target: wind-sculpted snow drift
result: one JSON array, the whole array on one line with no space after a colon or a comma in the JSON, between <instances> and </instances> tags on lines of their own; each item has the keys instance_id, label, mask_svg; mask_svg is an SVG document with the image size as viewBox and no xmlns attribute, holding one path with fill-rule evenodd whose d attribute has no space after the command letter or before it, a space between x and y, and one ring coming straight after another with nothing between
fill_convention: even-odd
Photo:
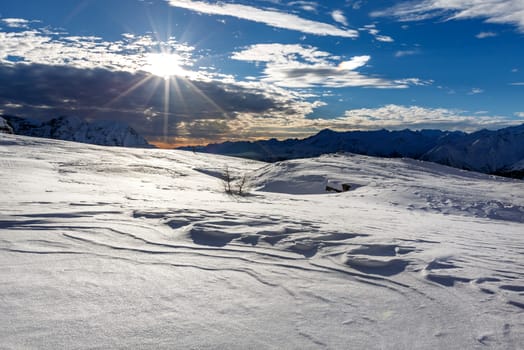
<instances>
[{"instance_id":1,"label":"wind-sculpted snow drift","mask_svg":"<svg viewBox=\"0 0 524 350\"><path fill-rule=\"evenodd\" d=\"M383 159L352 155L334 155L268 164L234 158L181 151L112 148L2 134L0 138L0 185L3 191L0 203L0 273L2 277L0 313L2 348L158 348L241 349L252 348L349 349L473 349L477 348L518 349L524 342L524 261L524 196L522 182L407 159ZM249 175L251 192L246 196L226 195L219 177L227 165L232 173ZM325 193L325 183L352 185L345 193Z\"/></svg>"}]
</instances>

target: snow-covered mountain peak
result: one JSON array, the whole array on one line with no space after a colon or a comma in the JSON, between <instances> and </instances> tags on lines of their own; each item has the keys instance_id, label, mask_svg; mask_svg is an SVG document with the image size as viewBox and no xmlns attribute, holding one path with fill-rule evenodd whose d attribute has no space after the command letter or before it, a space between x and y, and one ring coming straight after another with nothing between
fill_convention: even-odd
<instances>
[{"instance_id":1,"label":"snow-covered mountain peak","mask_svg":"<svg viewBox=\"0 0 524 350\"><path fill-rule=\"evenodd\" d=\"M229 142L201 147L196 147L197 151L243 157L266 161L276 161L290 159L313 157L323 154L342 152L349 152L363 155L398 158L405 157L430 161L463 169L512 176L516 173L505 173L506 169L511 169L514 163L524 158L524 124L495 131L483 130L469 134L459 131L423 130L415 131L407 129L396 131L381 130L369 131L353 131L339 132L328 129L322 130L317 134L301 140L293 139L281 141Z\"/></svg>"},{"instance_id":2,"label":"snow-covered mountain peak","mask_svg":"<svg viewBox=\"0 0 524 350\"><path fill-rule=\"evenodd\" d=\"M0 117L0 133L13 134L13 130L11 126L9 124L4 118Z\"/></svg>"},{"instance_id":3,"label":"snow-covered mountain peak","mask_svg":"<svg viewBox=\"0 0 524 350\"><path fill-rule=\"evenodd\" d=\"M111 146L136 147L153 147L132 128L125 123L112 121L101 121L87 122L75 116L62 116L40 123L33 122L22 118L6 116L4 117L12 126L15 134L64 140L93 144Z\"/></svg>"}]
</instances>

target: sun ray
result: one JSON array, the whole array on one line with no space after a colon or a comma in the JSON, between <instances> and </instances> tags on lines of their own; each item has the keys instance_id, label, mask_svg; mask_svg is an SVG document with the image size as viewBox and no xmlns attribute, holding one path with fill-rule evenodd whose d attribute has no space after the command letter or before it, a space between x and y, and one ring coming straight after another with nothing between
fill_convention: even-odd
<instances>
[{"instance_id":1,"label":"sun ray","mask_svg":"<svg viewBox=\"0 0 524 350\"><path fill-rule=\"evenodd\" d=\"M165 79L167 80L164 80L164 111L163 130L164 142L166 143L168 142L168 138L169 116L170 94L170 83L169 79Z\"/></svg>"},{"instance_id":2,"label":"sun ray","mask_svg":"<svg viewBox=\"0 0 524 350\"><path fill-rule=\"evenodd\" d=\"M120 99L126 96L130 93L137 89L141 86L148 82L150 80L154 78L154 76L150 75L148 75L141 79L137 82L128 88L128 89L121 93L117 96L109 101L103 106L105 107L109 107Z\"/></svg>"}]
</instances>

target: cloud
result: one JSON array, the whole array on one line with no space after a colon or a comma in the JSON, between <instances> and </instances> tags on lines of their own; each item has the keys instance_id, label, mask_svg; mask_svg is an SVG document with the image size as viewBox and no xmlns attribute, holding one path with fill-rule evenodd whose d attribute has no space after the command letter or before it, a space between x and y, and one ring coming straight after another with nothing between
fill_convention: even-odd
<instances>
[{"instance_id":1,"label":"cloud","mask_svg":"<svg viewBox=\"0 0 524 350\"><path fill-rule=\"evenodd\" d=\"M365 2L364 0L359 0L351 2L351 1L346 0L347 7L348 6L349 6L354 10L359 10Z\"/></svg>"},{"instance_id":2,"label":"cloud","mask_svg":"<svg viewBox=\"0 0 524 350\"><path fill-rule=\"evenodd\" d=\"M484 18L487 23L509 24L514 25L522 32L524 32L524 2L521 0L418 0L416 1L405 1L384 10L371 12L371 16L376 17L384 16L395 17L402 21L420 21L437 17L442 17L448 20L456 20L478 18Z\"/></svg>"},{"instance_id":3,"label":"cloud","mask_svg":"<svg viewBox=\"0 0 524 350\"><path fill-rule=\"evenodd\" d=\"M313 12L317 12L318 3L311 1L294 1L287 4L290 6L297 6L301 8L303 10Z\"/></svg>"},{"instance_id":4,"label":"cloud","mask_svg":"<svg viewBox=\"0 0 524 350\"><path fill-rule=\"evenodd\" d=\"M168 0L169 4L174 7L182 8L204 14L236 17L237 18L265 24L272 27L297 31L322 36L334 36L352 38L358 37L358 31L347 29L341 29L332 25L320 22L302 18L296 15L284 12L273 10L260 9L252 6L220 2L209 3L211 2L185 0Z\"/></svg>"},{"instance_id":5,"label":"cloud","mask_svg":"<svg viewBox=\"0 0 524 350\"><path fill-rule=\"evenodd\" d=\"M168 121L169 135L178 136L178 125L200 125L205 122L214 121L216 125L234 120L240 115L246 116L253 115L269 117L280 115L295 116L311 113L313 107L311 103L296 100L291 96L273 89L264 89L253 86L212 81L197 81L179 78L168 80L143 72L134 73L101 69L86 69L36 64L19 64L8 66L0 64L0 109L3 113L26 116L38 119L44 119L60 115L73 115L88 119L103 119L123 121L129 123L151 141L165 136L164 121ZM208 137L212 139L221 136L210 131Z\"/></svg>"},{"instance_id":6,"label":"cloud","mask_svg":"<svg viewBox=\"0 0 524 350\"><path fill-rule=\"evenodd\" d=\"M123 35L121 40L109 42L93 36L70 36L65 33L50 33L46 30L36 29L30 29L19 32L0 32L0 63L9 65L14 63L64 65L87 69L96 68L104 68L109 70L135 72L140 70L148 65L148 54L159 51L169 53L183 66L189 66L193 65L192 53L194 48L183 43L179 43L172 39L166 42L161 42L154 39L149 35L139 36L128 34Z\"/></svg>"},{"instance_id":7,"label":"cloud","mask_svg":"<svg viewBox=\"0 0 524 350\"><path fill-rule=\"evenodd\" d=\"M90 120L103 119L123 121L134 127L150 141L175 142L198 142L205 124L209 127L208 140L220 141L231 135L241 135L241 128L232 133L226 134L225 130L233 125L242 128L238 118L284 119L303 118L323 103L316 101L308 101L315 97L299 92L289 91L274 85L255 80L237 81L235 77L218 73L211 67L192 71L196 59L193 47L178 42L172 38L165 42L160 42L147 35L123 34L121 40L107 41L91 36L73 36L63 32L54 32L49 28L20 30L10 32L0 31L0 112L40 119L46 119L60 115L73 115ZM322 57L329 54L311 50L309 60L324 61Z\"/></svg>"},{"instance_id":8,"label":"cloud","mask_svg":"<svg viewBox=\"0 0 524 350\"><path fill-rule=\"evenodd\" d=\"M25 20L27 19L15 18L2 18L0 21L2 23L8 27L11 28L25 28L23 29L29 28L31 21Z\"/></svg>"},{"instance_id":9,"label":"cloud","mask_svg":"<svg viewBox=\"0 0 524 350\"><path fill-rule=\"evenodd\" d=\"M515 86L524 86L524 82L513 82L515 83L511 83L510 85Z\"/></svg>"},{"instance_id":10,"label":"cloud","mask_svg":"<svg viewBox=\"0 0 524 350\"><path fill-rule=\"evenodd\" d=\"M365 56L356 56L352 57L349 61L343 61L339 64L339 68L342 70L354 70L361 67L366 65L366 64L371 58L371 56L367 55L363 55Z\"/></svg>"},{"instance_id":11,"label":"cloud","mask_svg":"<svg viewBox=\"0 0 524 350\"><path fill-rule=\"evenodd\" d=\"M394 56L398 58L407 56L416 55L420 53L420 51L418 50L400 50L396 52Z\"/></svg>"},{"instance_id":12,"label":"cloud","mask_svg":"<svg viewBox=\"0 0 524 350\"><path fill-rule=\"evenodd\" d=\"M514 115L521 118L524 118L524 112L515 112Z\"/></svg>"},{"instance_id":13,"label":"cloud","mask_svg":"<svg viewBox=\"0 0 524 350\"><path fill-rule=\"evenodd\" d=\"M468 95L473 95L480 94L484 92L484 90L479 88L472 88L470 92L468 92Z\"/></svg>"},{"instance_id":14,"label":"cloud","mask_svg":"<svg viewBox=\"0 0 524 350\"><path fill-rule=\"evenodd\" d=\"M376 35L375 38L377 41L386 42L394 42L393 38L389 37L391 36L381 35Z\"/></svg>"},{"instance_id":15,"label":"cloud","mask_svg":"<svg viewBox=\"0 0 524 350\"><path fill-rule=\"evenodd\" d=\"M411 85L421 85L425 83L418 79L414 78L391 80L365 75L356 71L367 64L371 59L370 55L355 56L346 61L340 57L334 56L327 52L321 51L314 47L295 44L289 45L273 43L274 44L256 44L233 54L232 58L238 60L264 63L262 81L289 88L305 88L318 86L327 87L364 87L387 88L405 88Z\"/></svg>"},{"instance_id":16,"label":"cloud","mask_svg":"<svg viewBox=\"0 0 524 350\"><path fill-rule=\"evenodd\" d=\"M479 32L475 37L479 39L489 38L492 37L496 37L497 35L497 33L491 32Z\"/></svg>"},{"instance_id":17,"label":"cloud","mask_svg":"<svg viewBox=\"0 0 524 350\"><path fill-rule=\"evenodd\" d=\"M484 128L497 129L522 123L521 121L503 116L469 115L462 111L442 108L429 108L418 106L407 106L391 104L380 107L374 108L366 108L347 110L344 115L334 119L318 118L314 119L302 117L296 115L285 118L261 118L254 115L241 115L236 119L227 123L230 130L234 135L239 135L239 139L248 140L262 138L274 137L282 139L292 137L305 137L327 128L340 131L355 130L376 130L380 129L399 130L410 128L415 130L426 129L459 130L471 132Z\"/></svg>"},{"instance_id":18,"label":"cloud","mask_svg":"<svg viewBox=\"0 0 524 350\"><path fill-rule=\"evenodd\" d=\"M344 117L337 119L337 124L348 128L361 129L375 129L384 128L393 130L406 128L417 129L435 129L473 131L482 128L499 128L517 124L519 123L511 118L500 116L490 116L468 115L459 110L453 110L442 108L428 108L417 106L406 106L390 104L379 108L371 108L355 109L346 111Z\"/></svg>"},{"instance_id":19,"label":"cloud","mask_svg":"<svg viewBox=\"0 0 524 350\"><path fill-rule=\"evenodd\" d=\"M343 26L348 26L348 22L344 14L341 10L334 10L331 14L333 20L339 23L345 25Z\"/></svg>"},{"instance_id":20,"label":"cloud","mask_svg":"<svg viewBox=\"0 0 524 350\"><path fill-rule=\"evenodd\" d=\"M385 35L379 35L380 31L377 29L375 24L368 24L370 25L366 25L362 28L359 29L362 31L366 31L375 38L375 40L382 42L394 42L394 40L392 37Z\"/></svg>"}]
</instances>

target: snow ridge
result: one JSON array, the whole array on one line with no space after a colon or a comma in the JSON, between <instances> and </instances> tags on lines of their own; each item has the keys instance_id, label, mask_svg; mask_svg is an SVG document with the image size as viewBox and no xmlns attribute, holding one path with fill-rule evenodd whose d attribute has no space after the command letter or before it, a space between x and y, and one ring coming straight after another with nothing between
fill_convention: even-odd
<instances>
[{"instance_id":1,"label":"snow ridge","mask_svg":"<svg viewBox=\"0 0 524 350\"><path fill-rule=\"evenodd\" d=\"M462 169L514 177L523 178L522 172L524 168L524 124L519 126L506 128L494 131L483 130L469 134L461 132L455 132L436 130L426 130L414 131L410 130L390 131L385 130L367 131L338 132L327 129L305 139L291 139L280 141L274 139L251 142L228 142L220 144L212 144L194 149L201 152L227 155L272 162L276 161L310 157L339 152L347 152L365 155L396 158L403 157L429 161Z\"/></svg>"}]
</instances>

